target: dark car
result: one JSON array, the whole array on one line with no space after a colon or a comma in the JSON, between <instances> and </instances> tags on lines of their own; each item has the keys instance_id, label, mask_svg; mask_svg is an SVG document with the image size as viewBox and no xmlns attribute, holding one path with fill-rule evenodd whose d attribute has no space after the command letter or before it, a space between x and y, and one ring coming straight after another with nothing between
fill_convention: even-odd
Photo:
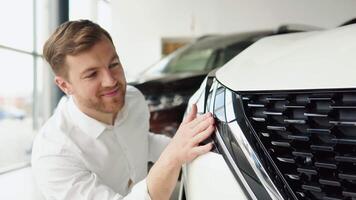
<instances>
[{"instance_id":1,"label":"dark car","mask_svg":"<svg viewBox=\"0 0 356 200\"><path fill-rule=\"evenodd\" d=\"M257 31L232 34L203 36L192 43L181 48L166 57L142 73L137 81L130 83L139 89L145 96L151 112L150 127L152 132L165 134L171 136L173 135L182 119L188 100L191 96L199 87L199 86L208 72L223 65L242 51L258 40L264 37L279 34L294 32L304 31L305 27L280 26L277 30L261 31ZM306 29L314 29L309 27Z\"/></svg>"}]
</instances>

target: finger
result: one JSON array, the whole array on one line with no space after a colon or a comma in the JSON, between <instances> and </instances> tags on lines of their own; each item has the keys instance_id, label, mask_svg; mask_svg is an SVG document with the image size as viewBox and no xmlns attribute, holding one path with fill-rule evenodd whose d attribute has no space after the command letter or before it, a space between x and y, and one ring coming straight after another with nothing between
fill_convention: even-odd
<instances>
[{"instance_id":1,"label":"finger","mask_svg":"<svg viewBox=\"0 0 356 200\"><path fill-rule=\"evenodd\" d=\"M193 128L193 132L194 136L196 134L200 134L198 133L202 132L208 128L209 126L214 124L214 118L210 116L211 117L209 117L202 121Z\"/></svg>"},{"instance_id":2,"label":"finger","mask_svg":"<svg viewBox=\"0 0 356 200\"><path fill-rule=\"evenodd\" d=\"M193 104L191 108L191 110L185 118L183 119L182 124L185 124L195 119L197 114L197 108L196 104Z\"/></svg>"},{"instance_id":3,"label":"finger","mask_svg":"<svg viewBox=\"0 0 356 200\"><path fill-rule=\"evenodd\" d=\"M212 149L213 145L212 143L210 143L200 146L198 146L192 149L192 152L195 157L195 158L199 156L209 152Z\"/></svg>"},{"instance_id":4,"label":"finger","mask_svg":"<svg viewBox=\"0 0 356 200\"><path fill-rule=\"evenodd\" d=\"M210 113L206 113L202 115L200 115L192 121L189 123L189 127L192 128L196 127L196 126L205 120L210 117L212 117L212 114Z\"/></svg>"},{"instance_id":5,"label":"finger","mask_svg":"<svg viewBox=\"0 0 356 200\"><path fill-rule=\"evenodd\" d=\"M194 146L197 145L205 140L210 136L211 136L215 129L213 125L210 125L207 129L202 132L198 134L194 137L192 142Z\"/></svg>"}]
</instances>

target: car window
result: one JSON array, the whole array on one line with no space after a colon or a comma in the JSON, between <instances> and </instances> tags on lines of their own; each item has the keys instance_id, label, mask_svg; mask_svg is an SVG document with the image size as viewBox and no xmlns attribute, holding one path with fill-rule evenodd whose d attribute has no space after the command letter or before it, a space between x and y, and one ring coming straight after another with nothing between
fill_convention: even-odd
<instances>
[{"instance_id":1,"label":"car window","mask_svg":"<svg viewBox=\"0 0 356 200\"><path fill-rule=\"evenodd\" d=\"M173 59L177 57L185 51L191 46L187 45L178 49L172 53L168 55L150 67L144 72L150 74L155 74L160 73L165 70L167 66Z\"/></svg>"},{"instance_id":2,"label":"car window","mask_svg":"<svg viewBox=\"0 0 356 200\"><path fill-rule=\"evenodd\" d=\"M164 71L164 72L168 73L187 72L195 72L204 71L208 62L208 61L211 56L213 52L213 49L201 49L197 50L193 49L188 51L187 51L173 59L168 64Z\"/></svg>"},{"instance_id":3,"label":"car window","mask_svg":"<svg viewBox=\"0 0 356 200\"><path fill-rule=\"evenodd\" d=\"M240 42L227 46L225 50L224 63L224 64L231 60L234 57L245 49L253 43L252 41L243 41L241 42Z\"/></svg>"},{"instance_id":4,"label":"car window","mask_svg":"<svg viewBox=\"0 0 356 200\"><path fill-rule=\"evenodd\" d=\"M222 49L218 49L214 51L210 57L208 61L206 66L206 70L210 70L209 71L218 67L222 66L224 63L222 62L224 57L224 50Z\"/></svg>"}]
</instances>

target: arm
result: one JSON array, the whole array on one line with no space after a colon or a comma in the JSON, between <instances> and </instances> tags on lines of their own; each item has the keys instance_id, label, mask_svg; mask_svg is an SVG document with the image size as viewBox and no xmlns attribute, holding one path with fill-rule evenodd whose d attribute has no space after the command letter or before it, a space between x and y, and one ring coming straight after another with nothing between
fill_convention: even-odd
<instances>
[{"instance_id":1,"label":"arm","mask_svg":"<svg viewBox=\"0 0 356 200\"><path fill-rule=\"evenodd\" d=\"M211 143L199 147L199 143L203 141L213 133L214 129L214 121L212 115L208 113L204 115L196 117L197 111L196 105L193 105L192 111L183 121L171 142L163 152L156 163L152 167L147 177L147 186L152 200L168 200L172 193L177 181L181 167L184 163L188 163L200 155L209 152L212 147Z\"/></svg>"}]
</instances>

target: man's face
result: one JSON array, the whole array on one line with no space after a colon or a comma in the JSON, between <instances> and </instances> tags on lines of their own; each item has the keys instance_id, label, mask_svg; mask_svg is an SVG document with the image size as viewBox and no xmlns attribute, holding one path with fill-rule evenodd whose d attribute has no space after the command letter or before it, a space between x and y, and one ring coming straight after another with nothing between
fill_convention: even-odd
<instances>
[{"instance_id":1,"label":"man's face","mask_svg":"<svg viewBox=\"0 0 356 200\"><path fill-rule=\"evenodd\" d=\"M81 53L72 56L70 55L66 56L66 62L68 73L68 81L60 77L56 77L57 85L65 92L72 95L78 105L84 112L88 111L92 113L116 113L123 107L124 103L126 88L126 82L123 69L115 49L111 42L104 36L102 40L97 43L90 49Z\"/></svg>"}]
</instances>

